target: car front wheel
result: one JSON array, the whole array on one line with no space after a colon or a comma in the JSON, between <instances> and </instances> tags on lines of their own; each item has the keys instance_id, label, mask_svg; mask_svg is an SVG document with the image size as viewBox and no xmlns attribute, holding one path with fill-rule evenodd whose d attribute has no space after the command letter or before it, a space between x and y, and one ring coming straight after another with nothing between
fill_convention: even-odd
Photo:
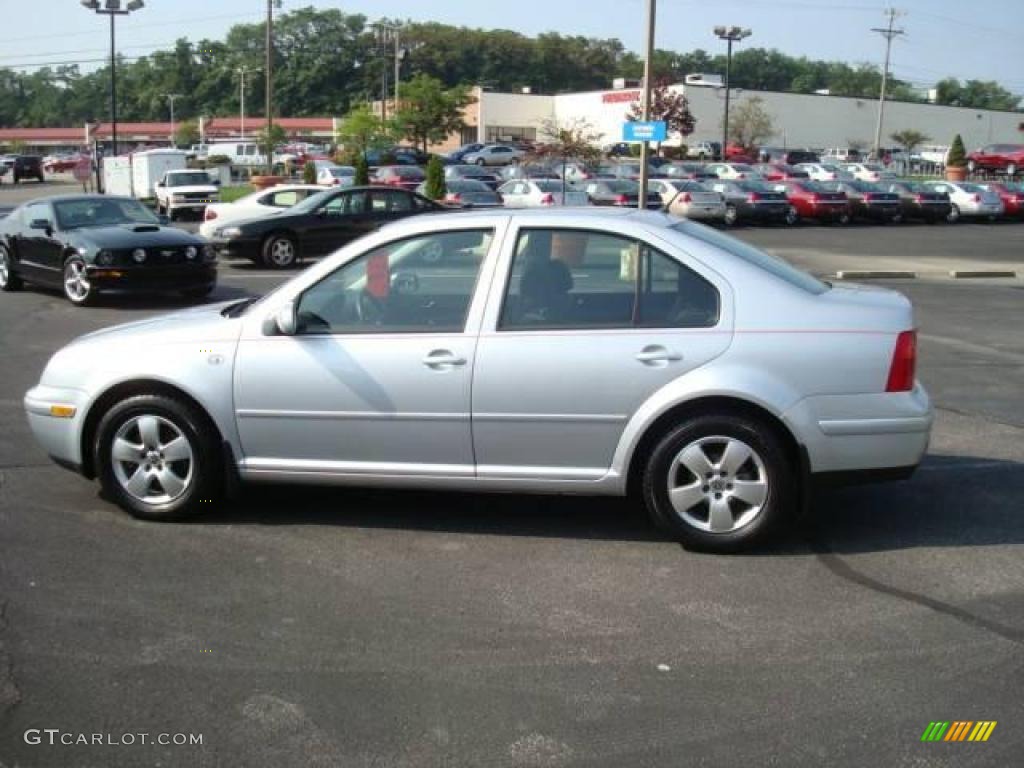
<instances>
[{"instance_id":1,"label":"car front wheel","mask_svg":"<svg viewBox=\"0 0 1024 768\"><path fill-rule=\"evenodd\" d=\"M66 262L63 273L63 287L65 297L73 304L77 306L84 306L90 304L95 299L96 291L89 281L84 261L76 256Z\"/></svg>"},{"instance_id":2,"label":"car front wheel","mask_svg":"<svg viewBox=\"0 0 1024 768\"><path fill-rule=\"evenodd\" d=\"M215 436L199 413L185 403L161 395L148 394L132 397L117 404L106 413L100 422L94 447L97 471L104 493L135 517L154 520L176 519L199 511L216 500L220 492L220 463Z\"/></svg>"},{"instance_id":3,"label":"car front wheel","mask_svg":"<svg viewBox=\"0 0 1024 768\"><path fill-rule=\"evenodd\" d=\"M0 245L0 291L9 292L19 290L23 284L21 278L14 272L13 265L10 255L5 246Z\"/></svg>"},{"instance_id":4,"label":"car front wheel","mask_svg":"<svg viewBox=\"0 0 1024 768\"><path fill-rule=\"evenodd\" d=\"M762 544L778 531L795 497L795 470L774 430L751 418L727 413L703 415L676 428L661 439L650 454L643 476L643 497L652 522L691 549L717 552L736 552Z\"/></svg>"}]
</instances>

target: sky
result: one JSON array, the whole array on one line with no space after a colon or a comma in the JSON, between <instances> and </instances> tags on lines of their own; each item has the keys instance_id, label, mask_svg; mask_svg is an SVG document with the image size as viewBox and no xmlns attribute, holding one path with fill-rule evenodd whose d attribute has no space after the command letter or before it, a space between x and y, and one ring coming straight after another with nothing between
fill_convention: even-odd
<instances>
[{"instance_id":1,"label":"sky","mask_svg":"<svg viewBox=\"0 0 1024 768\"><path fill-rule=\"evenodd\" d=\"M775 48L787 54L819 59L882 64L884 40L870 28L884 26L886 2L877 0L659 0L656 46L683 52L699 48L715 52L723 45L710 33L713 25L740 25L754 30L743 46ZM897 23L908 33L894 41L891 68L894 75L924 88L944 77L995 80L1015 93L1024 94L1024 53L1019 46L1020 29L1024 28L1024 0L894 0L896 9L904 13ZM530 35L546 31L597 37L618 37L629 50L641 51L645 0L425 0L283 0L282 11L311 5L378 17L440 22L474 27L511 29ZM82 7L77 0L0 0L0 66L19 67L57 62L79 62L88 70L109 50L106 21ZM170 46L178 37L219 39L233 23L260 21L267 5L259 0L146 0L145 8L118 22L118 51L127 56L137 56Z\"/></svg>"}]
</instances>

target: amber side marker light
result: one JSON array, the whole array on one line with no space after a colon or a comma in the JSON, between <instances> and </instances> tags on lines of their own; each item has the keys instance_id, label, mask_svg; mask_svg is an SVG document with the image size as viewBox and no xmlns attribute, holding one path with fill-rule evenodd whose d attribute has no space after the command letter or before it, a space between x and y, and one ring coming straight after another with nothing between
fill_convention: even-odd
<instances>
[{"instance_id":1,"label":"amber side marker light","mask_svg":"<svg viewBox=\"0 0 1024 768\"><path fill-rule=\"evenodd\" d=\"M68 405L51 405L49 411L50 415L59 418L73 418L77 411L76 407Z\"/></svg>"}]
</instances>

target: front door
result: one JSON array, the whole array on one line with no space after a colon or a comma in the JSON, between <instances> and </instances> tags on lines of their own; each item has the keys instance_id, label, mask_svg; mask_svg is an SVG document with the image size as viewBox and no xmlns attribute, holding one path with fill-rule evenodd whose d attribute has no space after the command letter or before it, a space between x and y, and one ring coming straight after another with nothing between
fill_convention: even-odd
<instances>
[{"instance_id":1,"label":"front door","mask_svg":"<svg viewBox=\"0 0 1024 768\"><path fill-rule=\"evenodd\" d=\"M522 228L510 234L497 274L508 274L508 280L496 280L477 351L473 390L473 430L478 476L495 478L546 477L555 480L598 480L607 473L627 421L650 396L671 381L698 368L727 349L732 336L728 296L697 270L655 249L642 240L617 233L578 229Z\"/></svg>"},{"instance_id":2,"label":"front door","mask_svg":"<svg viewBox=\"0 0 1024 768\"><path fill-rule=\"evenodd\" d=\"M24 219L16 245L19 259L24 275L30 279L42 280L50 284L59 284L62 280L62 246L56 238L56 230L57 224L53 207L44 201L27 205L23 213ZM33 229L30 225L35 221L47 221L50 229Z\"/></svg>"},{"instance_id":3,"label":"front door","mask_svg":"<svg viewBox=\"0 0 1024 768\"><path fill-rule=\"evenodd\" d=\"M299 331L293 336L276 335L254 323L242 335L235 366L235 403L237 423L247 471L373 476L403 475L471 477L474 473L470 415L470 393L480 308L471 313L477 279L494 240L492 229L478 228L420 235L375 248L335 270L301 294L296 303Z\"/></svg>"}]
</instances>

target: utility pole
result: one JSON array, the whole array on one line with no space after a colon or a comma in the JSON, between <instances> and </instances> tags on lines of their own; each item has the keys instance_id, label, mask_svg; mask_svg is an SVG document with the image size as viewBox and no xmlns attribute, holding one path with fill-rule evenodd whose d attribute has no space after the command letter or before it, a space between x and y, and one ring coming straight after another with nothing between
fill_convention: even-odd
<instances>
[{"instance_id":1,"label":"utility pole","mask_svg":"<svg viewBox=\"0 0 1024 768\"><path fill-rule=\"evenodd\" d=\"M872 28L871 31L881 34L886 40L886 46L885 59L881 82L877 122L873 148L873 153L876 160L880 159L880 147L883 123L884 107L892 41L896 37L905 34L905 30L893 28L896 18L905 14L894 8L889 8L884 12L888 17L888 24L886 28Z\"/></svg>"},{"instance_id":2,"label":"utility pole","mask_svg":"<svg viewBox=\"0 0 1024 768\"><path fill-rule=\"evenodd\" d=\"M172 145L176 145L175 136L175 100L182 97L182 94L173 93L166 95L166 98L169 103L170 109L170 134Z\"/></svg>"},{"instance_id":3,"label":"utility pole","mask_svg":"<svg viewBox=\"0 0 1024 768\"><path fill-rule=\"evenodd\" d=\"M650 121L650 115L654 48L655 40L656 14L656 0L647 0L646 9L646 39L644 69L644 76L641 101L642 115L642 122ZM638 203L638 208L642 210L646 209L648 188L648 182L649 142L645 140L641 144L640 171Z\"/></svg>"},{"instance_id":4,"label":"utility pole","mask_svg":"<svg viewBox=\"0 0 1024 768\"><path fill-rule=\"evenodd\" d=\"M244 65L235 69L240 78L240 114L239 133L241 138L245 138L245 82L247 74L252 73L259 72L261 68L254 68Z\"/></svg>"},{"instance_id":5,"label":"utility pole","mask_svg":"<svg viewBox=\"0 0 1024 768\"><path fill-rule=\"evenodd\" d=\"M724 162L728 160L727 149L728 145L729 123L730 95L731 63L733 43L741 41L752 34L751 30L733 26L729 27L717 26L713 28L714 34L720 39L727 41L727 55L725 79L724 85L725 97L723 124L723 135L720 161Z\"/></svg>"},{"instance_id":6,"label":"utility pole","mask_svg":"<svg viewBox=\"0 0 1024 768\"><path fill-rule=\"evenodd\" d=\"M267 164L268 174L273 173L273 143L272 139L273 117L272 109L273 53L273 7L275 0L267 0L266 38L265 45L265 71L266 75L265 88L266 150L267 154Z\"/></svg>"},{"instance_id":7,"label":"utility pole","mask_svg":"<svg viewBox=\"0 0 1024 768\"><path fill-rule=\"evenodd\" d=\"M401 73L402 52L400 46L400 32L398 27L393 27L392 30L394 38L394 109L397 113L399 98L399 85Z\"/></svg>"}]
</instances>

